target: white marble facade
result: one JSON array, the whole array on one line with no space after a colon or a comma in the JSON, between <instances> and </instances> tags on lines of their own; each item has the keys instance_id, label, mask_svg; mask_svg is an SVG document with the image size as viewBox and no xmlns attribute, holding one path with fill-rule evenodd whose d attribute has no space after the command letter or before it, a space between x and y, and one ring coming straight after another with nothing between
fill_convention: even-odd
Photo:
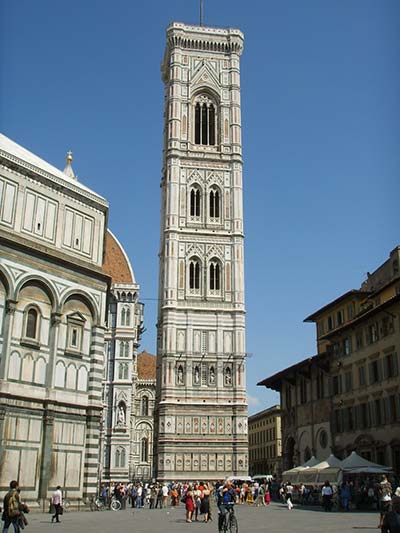
<instances>
[{"instance_id":1,"label":"white marble facade","mask_svg":"<svg viewBox=\"0 0 400 533\"><path fill-rule=\"evenodd\" d=\"M167 29L167 42L162 72L165 89L165 115L160 256L157 367L156 437L157 475L159 479L219 479L227 475L247 475L247 406L246 402L244 277L240 92L240 57L243 46L243 34L238 30L190 26L173 22Z\"/></svg>"},{"instance_id":2,"label":"white marble facade","mask_svg":"<svg viewBox=\"0 0 400 533\"><path fill-rule=\"evenodd\" d=\"M40 498L47 498L57 485L61 485L72 500L95 493L97 487L99 454L99 430L102 406L101 381L103 368L107 278L102 269L104 235L108 206L107 201L78 182L75 178L68 158L67 168L62 172L1 134L0 139L0 462L0 492L7 491L10 479L18 479L26 499L35 502Z\"/></svg>"}]
</instances>

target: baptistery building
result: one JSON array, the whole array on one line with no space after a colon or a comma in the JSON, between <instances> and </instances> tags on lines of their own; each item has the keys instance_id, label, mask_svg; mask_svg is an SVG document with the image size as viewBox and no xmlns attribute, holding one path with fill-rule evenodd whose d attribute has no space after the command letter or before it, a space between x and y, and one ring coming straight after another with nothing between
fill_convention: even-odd
<instances>
[{"instance_id":1,"label":"baptistery building","mask_svg":"<svg viewBox=\"0 0 400 533\"><path fill-rule=\"evenodd\" d=\"M104 361L104 338L109 278L102 269L108 208L107 201L77 180L71 165L72 155L68 153L66 169L62 172L5 136L0 134L0 493L8 490L10 479L18 479L26 500L33 502L48 498L57 485L62 486L70 499L81 499L96 492L99 466L99 443L102 408L102 381Z\"/></svg>"}]
</instances>

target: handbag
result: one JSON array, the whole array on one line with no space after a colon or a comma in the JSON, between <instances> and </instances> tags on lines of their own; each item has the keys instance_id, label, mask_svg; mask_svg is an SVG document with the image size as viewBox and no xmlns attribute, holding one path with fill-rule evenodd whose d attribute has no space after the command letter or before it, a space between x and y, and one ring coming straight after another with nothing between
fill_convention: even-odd
<instances>
[{"instance_id":1,"label":"handbag","mask_svg":"<svg viewBox=\"0 0 400 533\"><path fill-rule=\"evenodd\" d=\"M59 515L63 515L64 509L62 508L64 507L60 505L58 513Z\"/></svg>"}]
</instances>

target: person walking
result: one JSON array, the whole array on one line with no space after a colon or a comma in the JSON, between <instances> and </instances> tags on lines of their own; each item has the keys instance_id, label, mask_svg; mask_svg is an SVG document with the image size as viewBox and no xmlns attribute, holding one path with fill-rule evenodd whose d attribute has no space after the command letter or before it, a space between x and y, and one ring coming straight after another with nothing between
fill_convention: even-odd
<instances>
[{"instance_id":1,"label":"person walking","mask_svg":"<svg viewBox=\"0 0 400 533\"><path fill-rule=\"evenodd\" d=\"M204 514L204 522L208 522L211 518L210 513L210 492L211 494L210 485L208 484L204 484L203 497L202 496L200 511L203 516Z\"/></svg>"},{"instance_id":2,"label":"person walking","mask_svg":"<svg viewBox=\"0 0 400 533\"><path fill-rule=\"evenodd\" d=\"M351 493L349 484L345 480L341 487L340 494L343 509L347 511L349 511Z\"/></svg>"},{"instance_id":3,"label":"person walking","mask_svg":"<svg viewBox=\"0 0 400 533\"><path fill-rule=\"evenodd\" d=\"M168 495L169 491L168 487L166 483L164 483L164 485L162 487L162 508L167 508Z\"/></svg>"},{"instance_id":4,"label":"person walking","mask_svg":"<svg viewBox=\"0 0 400 533\"><path fill-rule=\"evenodd\" d=\"M192 518L195 507L194 497L192 489L193 488L189 485L188 489L187 489L185 502L186 514L186 522L190 523L192 522Z\"/></svg>"},{"instance_id":5,"label":"person walking","mask_svg":"<svg viewBox=\"0 0 400 533\"><path fill-rule=\"evenodd\" d=\"M3 510L2 519L4 522L3 533L8 533L9 526L12 524L14 529L14 533L20 533L19 520L21 513L21 507L20 496L18 488L18 483L16 480L12 480L9 485L10 489L5 496L3 502Z\"/></svg>"},{"instance_id":6,"label":"person walking","mask_svg":"<svg viewBox=\"0 0 400 533\"><path fill-rule=\"evenodd\" d=\"M292 497L294 488L289 481L286 485L285 490L285 497L288 509L292 511L293 505Z\"/></svg>"},{"instance_id":7,"label":"person walking","mask_svg":"<svg viewBox=\"0 0 400 533\"><path fill-rule=\"evenodd\" d=\"M378 528L382 528L384 518L386 513L391 510L392 496L392 485L388 480L386 475L383 475L380 482L378 486L379 499L380 505L380 520Z\"/></svg>"},{"instance_id":8,"label":"person walking","mask_svg":"<svg viewBox=\"0 0 400 533\"><path fill-rule=\"evenodd\" d=\"M194 519L195 521L199 521L199 517L202 498L203 497L203 493L202 491L196 483L194 486L193 494L195 507L194 512Z\"/></svg>"},{"instance_id":9,"label":"person walking","mask_svg":"<svg viewBox=\"0 0 400 533\"><path fill-rule=\"evenodd\" d=\"M400 533L400 497L396 496L394 496L392 500L392 510L386 513L383 519L381 530L382 533ZM400 490L398 495L400 496Z\"/></svg>"},{"instance_id":10,"label":"person walking","mask_svg":"<svg viewBox=\"0 0 400 533\"><path fill-rule=\"evenodd\" d=\"M52 517L51 522L53 523L55 520L58 524L60 522L59 517L62 513L62 497L61 486L57 486L56 490L54 491L52 496L51 498L51 502L54 507L55 513Z\"/></svg>"},{"instance_id":11,"label":"person walking","mask_svg":"<svg viewBox=\"0 0 400 533\"><path fill-rule=\"evenodd\" d=\"M157 486L157 496L155 508L160 508L161 510L162 506L163 490L162 486Z\"/></svg>"},{"instance_id":12,"label":"person walking","mask_svg":"<svg viewBox=\"0 0 400 533\"><path fill-rule=\"evenodd\" d=\"M322 488L322 501L323 507L326 512L331 511L332 505L333 490L328 480L327 480Z\"/></svg>"}]
</instances>

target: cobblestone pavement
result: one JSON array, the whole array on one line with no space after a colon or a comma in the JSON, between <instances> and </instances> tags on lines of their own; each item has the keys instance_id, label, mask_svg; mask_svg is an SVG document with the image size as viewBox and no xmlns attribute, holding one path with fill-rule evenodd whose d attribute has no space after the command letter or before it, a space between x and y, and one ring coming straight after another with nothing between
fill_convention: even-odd
<instances>
[{"instance_id":1,"label":"cobblestone pavement","mask_svg":"<svg viewBox=\"0 0 400 533\"><path fill-rule=\"evenodd\" d=\"M67 512L61 518L62 522L58 524L51 524L51 518L50 514L34 513L28 515L29 523L26 529L26 533L39 533L51 531L70 533L112 533L133 531L137 533L173 533L181 531L196 533L215 533L217 529L217 520L207 523L198 522L186 523L185 518L184 505L177 508L169 508L165 510L130 509L114 512L109 510L100 512ZM337 512L325 513L321 509L296 507L291 511L281 504L273 503L268 507L253 507L236 505L235 510L239 524L240 533L266 532L289 533L318 533L377 532L378 513Z\"/></svg>"}]
</instances>

